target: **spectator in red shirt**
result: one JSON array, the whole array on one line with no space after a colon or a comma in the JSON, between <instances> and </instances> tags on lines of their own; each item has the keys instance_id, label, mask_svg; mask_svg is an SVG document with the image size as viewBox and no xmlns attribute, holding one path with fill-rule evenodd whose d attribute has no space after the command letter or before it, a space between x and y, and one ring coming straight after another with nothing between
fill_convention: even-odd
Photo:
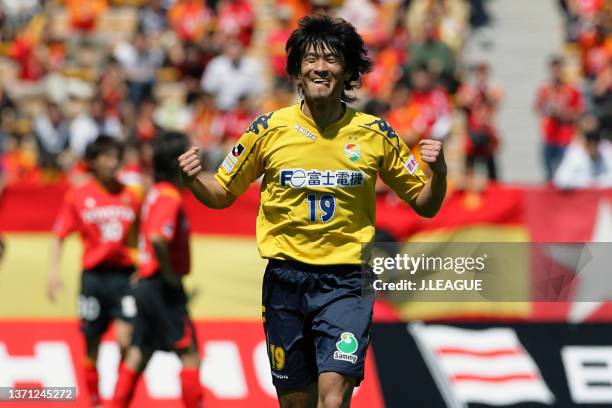
<instances>
[{"instance_id":1,"label":"spectator in red shirt","mask_svg":"<svg viewBox=\"0 0 612 408\"><path fill-rule=\"evenodd\" d=\"M244 47L248 48L251 43L255 21L255 15L251 5L248 0L224 0L219 5L219 12L217 20L217 24L218 32L226 38L236 38Z\"/></svg>"},{"instance_id":2,"label":"spectator in red shirt","mask_svg":"<svg viewBox=\"0 0 612 408\"><path fill-rule=\"evenodd\" d=\"M270 65L276 80L288 80L288 75L286 71L286 59L285 45L293 30L291 26L291 10L286 6L279 8L277 15L278 27L270 31L267 41L268 47L268 53L270 60Z\"/></svg>"},{"instance_id":3,"label":"spectator in red shirt","mask_svg":"<svg viewBox=\"0 0 612 408\"><path fill-rule=\"evenodd\" d=\"M89 0L85 1L81 0L64 0L68 10L69 19L70 25L74 31L87 33L93 31L96 25L98 17L107 9L108 5L107 0Z\"/></svg>"},{"instance_id":4,"label":"spectator in red shirt","mask_svg":"<svg viewBox=\"0 0 612 408\"><path fill-rule=\"evenodd\" d=\"M444 139L450 134L452 123L452 108L449 95L444 88L436 84L432 74L425 66L417 66L411 74L411 86L412 86L408 108L409 111L413 112L412 127L418 139L412 142L415 143L422 139L431 138L439 140Z\"/></svg>"},{"instance_id":5,"label":"spectator in red shirt","mask_svg":"<svg viewBox=\"0 0 612 408\"><path fill-rule=\"evenodd\" d=\"M605 27L600 24L596 24L592 30L585 31L580 35L579 40L581 55L582 70L587 79L592 80L606 67L608 60L612 58L612 39L607 35Z\"/></svg>"},{"instance_id":6,"label":"spectator in red shirt","mask_svg":"<svg viewBox=\"0 0 612 408\"><path fill-rule=\"evenodd\" d=\"M40 56L42 50L34 37L26 28L19 33L14 41L10 46L9 51L9 55L19 66L19 78L25 81L38 81L44 74L44 68Z\"/></svg>"},{"instance_id":7,"label":"spectator in red shirt","mask_svg":"<svg viewBox=\"0 0 612 408\"><path fill-rule=\"evenodd\" d=\"M495 114L502 97L502 92L500 88L490 84L489 77L489 65L483 62L476 65L474 72L474 78L472 82L462 85L457 93L458 106L464 110L466 115L466 133L465 144L466 166L466 176L468 180L472 178L474 165L481 160L486 166L489 180L497 181L497 170L495 160L495 154L499 145L499 140L494 123Z\"/></svg>"},{"instance_id":8,"label":"spectator in red shirt","mask_svg":"<svg viewBox=\"0 0 612 408\"><path fill-rule=\"evenodd\" d=\"M551 181L555 171L567 147L574 137L576 122L583 110L583 100L580 91L575 87L565 82L562 72L564 63L560 57L553 57L549 64L551 79L539 87L535 103L535 109L541 118L541 129L543 137L543 157L547 181Z\"/></svg>"},{"instance_id":9,"label":"spectator in red shirt","mask_svg":"<svg viewBox=\"0 0 612 408\"><path fill-rule=\"evenodd\" d=\"M115 59L111 59L102 74L99 83L100 91L100 95L107 110L111 111L114 113L119 113L122 104L125 100L127 95L126 78L125 73L119 64Z\"/></svg>"},{"instance_id":10,"label":"spectator in red shirt","mask_svg":"<svg viewBox=\"0 0 612 408\"><path fill-rule=\"evenodd\" d=\"M253 100L246 95L242 95L239 99L236 107L223 115L222 134L222 142L226 144L226 150L234 146L244 131L244 129L247 129L251 123L253 117L257 116L257 115L253 107Z\"/></svg>"},{"instance_id":11,"label":"spectator in red shirt","mask_svg":"<svg viewBox=\"0 0 612 408\"><path fill-rule=\"evenodd\" d=\"M466 178L471 179L473 175L475 165L479 162L483 162L486 166L488 179L491 181L497 181L497 169L495 157L499 144L499 139L493 121L493 108L489 102L483 102L473 107L470 114L467 129L467 134L465 146L466 162Z\"/></svg>"},{"instance_id":12,"label":"spectator in red shirt","mask_svg":"<svg viewBox=\"0 0 612 408\"><path fill-rule=\"evenodd\" d=\"M490 83L490 69L488 63L482 62L474 66L474 73L473 80L462 85L459 89L457 96L458 105L465 110L469 118L472 108L482 103L486 103L496 110L503 96L503 92L501 88Z\"/></svg>"},{"instance_id":13,"label":"spectator in red shirt","mask_svg":"<svg viewBox=\"0 0 612 408\"><path fill-rule=\"evenodd\" d=\"M170 26L177 34L182 41L191 42L199 42L204 36L209 29L213 19L212 12L207 8L204 0L178 0L168 12L168 19Z\"/></svg>"}]
</instances>

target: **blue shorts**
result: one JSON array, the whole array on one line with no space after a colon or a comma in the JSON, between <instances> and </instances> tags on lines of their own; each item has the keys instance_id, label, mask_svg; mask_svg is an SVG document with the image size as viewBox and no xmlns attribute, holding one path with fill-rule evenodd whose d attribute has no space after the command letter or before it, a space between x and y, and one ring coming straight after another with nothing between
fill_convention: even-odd
<instances>
[{"instance_id":1,"label":"blue shorts","mask_svg":"<svg viewBox=\"0 0 612 408\"><path fill-rule=\"evenodd\" d=\"M304 387L318 380L318 375L323 372L334 372L357 378L358 386L364 375L364 366L367 348L369 343L374 295L372 291L362 291L361 265L340 265L326 266L310 265L293 261L270 260L263 279L262 310L268 353L275 387L282 389L295 389Z\"/></svg>"}]
</instances>

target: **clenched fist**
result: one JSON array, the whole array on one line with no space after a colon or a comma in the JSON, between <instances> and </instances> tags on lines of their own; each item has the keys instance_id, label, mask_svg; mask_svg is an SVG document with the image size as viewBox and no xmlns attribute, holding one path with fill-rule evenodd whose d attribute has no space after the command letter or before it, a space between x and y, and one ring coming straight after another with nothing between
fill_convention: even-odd
<instances>
[{"instance_id":1,"label":"clenched fist","mask_svg":"<svg viewBox=\"0 0 612 408\"><path fill-rule=\"evenodd\" d=\"M439 175L446 176L447 172L447 168L443 152L442 143L441 141L429 139L424 139L419 141L421 157L422 161L428 164L433 173Z\"/></svg>"},{"instance_id":2,"label":"clenched fist","mask_svg":"<svg viewBox=\"0 0 612 408\"><path fill-rule=\"evenodd\" d=\"M199 157L199 153L200 147L192 147L178 158L179 164L181 171L181 178L186 186L202 171L203 167Z\"/></svg>"}]
</instances>

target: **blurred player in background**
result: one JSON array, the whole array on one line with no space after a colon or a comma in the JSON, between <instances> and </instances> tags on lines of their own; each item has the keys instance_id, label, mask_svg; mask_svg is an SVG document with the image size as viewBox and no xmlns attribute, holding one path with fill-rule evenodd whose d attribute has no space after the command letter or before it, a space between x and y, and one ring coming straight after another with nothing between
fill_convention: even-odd
<instances>
[{"instance_id":1,"label":"blurred player in background","mask_svg":"<svg viewBox=\"0 0 612 408\"><path fill-rule=\"evenodd\" d=\"M134 325L133 343L121 368L115 392L114 403L116 407L128 407L139 378L155 350L175 351L180 358L183 366L180 376L183 402L188 408L201 406L202 400L202 389L199 382L199 371L200 359L197 346L195 329L187 311L187 297L180 279L188 273L190 268L189 231L179 186L179 168L176 159L187 147L187 139L183 134L169 132L162 134L153 140L153 161L155 184L147 195L142 212L139 245L140 256L139 273L140 278L135 289L135 295L138 312Z\"/></svg>"},{"instance_id":2,"label":"blurred player in background","mask_svg":"<svg viewBox=\"0 0 612 408\"><path fill-rule=\"evenodd\" d=\"M114 319L115 334L123 357L131 340L132 328L131 321L136 313L134 298L131 293L130 278L135 271L134 261L137 233L137 224L142 194L136 190L125 186L116 179L121 166L124 147L114 138L103 135L87 146L85 154L86 163L93 177L81 185L73 187L67 193L54 226L48 282L48 298L54 302L62 288L60 275L61 255L64 239L73 232L79 232L83 245L81 288L79 299L79 313L81 321L81 329L86 341L86 358L84 362L85 380L93 406L101 406L98 385L99 378L96 366L100 340Z\"/></svg>"},{"instance_id":3,"label":"blurred player in background","mask_svg":"<svg viewBox=\"0 0 612 408\"><path fill-rule=\"evenodd\" d=\"M362 245L373 242L375 227L375 183L377 174L420 215L431 217L439 210L446 192L446 167L440 142L427 139L419 142L423 161L429 165L433 176L427 179L410 150L383 119L357 112L345 104L354 100L347 93L371 67L363 41L352 25L343 20L320 14L303 18L287 42L288 73L296 82L303 102L265 115L255 120L226 158L214 177L201 171L203 167L195 147L179 157L179 161L190 190L205 205L215 208L227 207L246 190L251 182L262 176L261 205L257 222L257 237L261 255L269 260L263 283L263 318L273 379L282 407L348 407L354 387L363 380L366 351L369 343L374 296L371 290L362 291L361 260Z\"/></svg>"}]
</instances>

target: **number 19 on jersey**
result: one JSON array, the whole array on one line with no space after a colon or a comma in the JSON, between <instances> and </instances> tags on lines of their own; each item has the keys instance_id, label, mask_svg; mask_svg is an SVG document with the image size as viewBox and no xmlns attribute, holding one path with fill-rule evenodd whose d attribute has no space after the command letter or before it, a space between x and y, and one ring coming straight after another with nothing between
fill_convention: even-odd
<instances>
[{"instance_id":1,"label":"number 19 on jersey","mask_svg":"<svg viewBox=\"0 0 612 408\"><path fill-rule=\"evenodd\" d=\"M320 212L320 218L321 222L326 223L332 220L335 214L336 205L336 201L334 196L330 194L316 195L318 194L307 194L307 201L309 208L309 218L311 223L314 223L318 221L318 215Z\"/></svg>"}]
</instances>

